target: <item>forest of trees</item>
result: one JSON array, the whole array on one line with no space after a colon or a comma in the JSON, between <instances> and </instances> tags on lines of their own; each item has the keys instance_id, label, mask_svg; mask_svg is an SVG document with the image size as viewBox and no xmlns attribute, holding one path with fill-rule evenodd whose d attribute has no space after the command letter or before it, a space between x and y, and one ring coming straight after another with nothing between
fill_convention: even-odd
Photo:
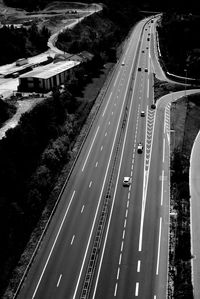
<instances>
[{"instance_id":1,"label":"forest of trees","mask_svg":"<svg viewBox=\"0 0 200 299\"><path fill-rule=\"evenodd\" d=\"M185 76L192 78L200 78L200 38L199 34L200 20L200 16L194 16L191 14L179 14L175 13L171 14L167 13L163 15L161 24L158 28L159 39L160 43L160 47L163 61L167 71L181 76Z\"/></svg>"},{"instance_id":2,"label":"forest of trees","mask_svg":"<svg viewBox=\"0 0 200 299\"><path fill-rule=\"evenodd\" d=\"M117 0L102 0L101 3L103 3L109 7L114 8L119 5L122 7L127 7L134 6L139 8L140 9L144 9L156 11L162 11L171 10L169 11L175 10L181 12L189 11L191 12L200 13L200 9L198 1L194 0L186 1L183 4L183 1L179 0L170 0L166 1L154 0L123 0L125 1ZM25 8L29 10L33 10L39 8L43 8L51 1L47 0L34 0L36 1L28 0L4 0L5 4L9 6ZM89 3L93 3L93 1L91 0L82 1L82 2ZM78 1L73 1L76 2L80 2ZM66 3L66 0L62 0L65 1ZM50 0L53 1L55 0Z\"/></svg>"},{"instance_id":3,"label":"forest of trees","mask_svg":"<svg viewBox=\"0 0 200 299\"><path fill-rule=\"evenodd\" d=\"M28 28L23 28L25 27L18 28L3 26L0 30L0 38L1 42L0 53L0 65L2 65L13 62L13 61L23 57L28 57L36 55L42 52L47 50L47 43L50 33L48 29L44 26L40 31L34 23Z\"/></svg>"},{"instance_id":4,"label":"forest of trees","mask_svg":"<svg viewBox=\"0 0 200 299\"><path fill-rule=\"evenodd\" d=\"M169 256L169 261L170 265L175 267L176 271L172 271L174 283L173 298L188 298L193 299L193 289L191 275L191 253L190 218L190 205L189 182L189 157L185 155L184 150L176 149L173 154L171 158L171 200L173 203L173 209L177 214L176 220L175 237L175 242L173 254L171 253Z\"/></svg>"},{"instance_id":5,"label":"forest of trees","mask_svg":"<svg viewBox=\"0 0 200 299\"><path fill-rule=\"evenodd\" d=\"M11 118L14 113L15 113L17 109L15 105L12 103L6 102L0 98L0 126L2 126L5 121Z\"/></svg>"},{"instance_id":6,"label":"forest of trees","mask_svg":"<svg viewBox=\"0 0 200 299\"><path fill-rule=\"evenodd\" d=\"M62 95L58 89L54 90L52 98L49 98L40 103L29 112L23 114L18 125L13 129L8 130L5 137L0 142L0 178L1 182L0 195L0 231L1 239L0 262L0 298L9 279L12 270L15 266L29 239L30 235L41 215L43 209L53 188L57 177L64 164L70 160L71 154L71 149L92 107L94 100L89 102L79 101L75 98L81 95L81 91L94 75L98 75L101 65L95 61L88 64L83 64L71 70ZM86 78L81 75L86 72L89 74Z\"/></svg>"}]
</instances>

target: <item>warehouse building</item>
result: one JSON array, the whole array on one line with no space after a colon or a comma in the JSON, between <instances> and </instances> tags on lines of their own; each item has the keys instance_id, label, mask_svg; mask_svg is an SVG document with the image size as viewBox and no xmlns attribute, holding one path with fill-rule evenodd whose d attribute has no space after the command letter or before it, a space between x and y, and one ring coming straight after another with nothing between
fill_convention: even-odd
<instances>
[{"instance_id":1,"label":"warehouse building","mask_svg":"<svg viewBox=\"0 0 200 299\"><path fill-rule=\"evenodd\" d=\"M60 61L56 63L51 63L45 66L38 67L31 71L27 73L20 76L19 78L19 82L18 91L22 91L27 92L25 91L43 92L43 93L51 91L55 87L59 86L65 82L66 76L70 69L80 64L80 62L78 61Z\"/></svg>"}]
</instances>

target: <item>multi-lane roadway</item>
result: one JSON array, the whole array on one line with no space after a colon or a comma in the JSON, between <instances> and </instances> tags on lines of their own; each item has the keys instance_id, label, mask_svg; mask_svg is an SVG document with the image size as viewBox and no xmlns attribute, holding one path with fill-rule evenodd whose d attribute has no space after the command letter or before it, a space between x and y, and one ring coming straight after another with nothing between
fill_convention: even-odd
<instances>
[{"instance_id":1,"label":"multi-lane roadway","mask_svg":"<svg viewBox=\"0 0 200 299\"><path fill-rule=\"evenodd\" d=\"M169 211L169 167L168 163L169 149L169 110L166 108L162 110L150 108L153 101L153 65L151 57L151 40L154 34L152 21L147 19L138 23L133 30L127 42L125 52L116 67L107 90L102 104L80 153L69 180L63 192L62 197L35 259L24 282L18 297L23 298L59 299L64 298L84 298L83 287L86 277L88 266L94 246L102 210L106 201L105 225L100 232L102 236L100 245L96 254L95 266L92 270L92 281L90 279L89 298L150 298L157 299L166 297L167 289L168 233ZM126 175L131 178L130 186L123 186L123 179ZM137 147L140 141L143 145L143 153L137 153ZM145 111L145 116L141 116L141 111Z\"/></svg>"}]
</instances>

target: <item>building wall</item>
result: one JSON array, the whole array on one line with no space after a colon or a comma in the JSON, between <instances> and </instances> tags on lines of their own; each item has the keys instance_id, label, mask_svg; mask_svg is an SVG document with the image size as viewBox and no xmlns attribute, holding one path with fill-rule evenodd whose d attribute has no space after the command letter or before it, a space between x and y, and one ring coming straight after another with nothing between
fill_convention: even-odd
<instances>
[{"instance_id":1,"label":"building wall","mask_svg":"<svg viewBox=\"0 0 200 299\"><path fill-rule=\"evenodd\" d=\"M71 70L69 69L62 72L51 77L46 79L42 78L28 77L20 78L19 76L19 82L18 91L29 91L42 92L46 92L50 91L55 87L59 86L65 82L67 75L67 73Z\"/></svg>"}]
</instances>

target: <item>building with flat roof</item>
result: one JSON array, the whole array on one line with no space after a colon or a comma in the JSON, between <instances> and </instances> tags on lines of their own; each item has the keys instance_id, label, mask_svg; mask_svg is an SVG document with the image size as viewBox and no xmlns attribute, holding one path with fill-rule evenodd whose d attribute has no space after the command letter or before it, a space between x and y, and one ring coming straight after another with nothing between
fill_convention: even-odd
<instances>
[{"instance_id":1,"label":"building with flat roof","mask_svg":"<svg viewBox=\"0 0 200 299\"><path fill-rule=\"evenodd\" d=\"M59 86L65 82L68 71L72 68L80 64L80 62L78 61L59 61L55 63L51 63L47 65L38 67L33 70L29 72L19 76L19 82L18 91L22 91L47 92L51 91L53 88Z\"/></svg>"}]
</instances>

